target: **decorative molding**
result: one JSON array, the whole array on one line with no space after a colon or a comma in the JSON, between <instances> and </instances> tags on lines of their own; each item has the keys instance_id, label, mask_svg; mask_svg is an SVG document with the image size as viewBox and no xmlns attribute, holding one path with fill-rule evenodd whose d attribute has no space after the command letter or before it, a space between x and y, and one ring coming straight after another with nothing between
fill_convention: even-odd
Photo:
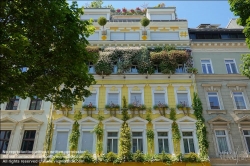
<instances>
[{"instance_id":1,"label":"decorative molding","mask_svg":"<svg viewBox=\"0 0 250 166\"><path fill-rule=\"evenodd\" d=\"M228 83L227 86L231 91L239 91L243 92L247 86L247 83Z\"/></svg>"},{"instance_id":2,"label":"decorative molding","mask_svg":"<svg viewBox=\"0 0 250 166\"><path fill-rule=\"evenodd\" d=\"M234 113L237 114L250 114L250 110L234 110Z\"/></svg>"},{"instance_id":3,"label":"decorative molding","mask_svg":"<svg viewBox=\"0 0 250 166\"><path fill-rule=\"evenodd\" d=\"M227 112L227 110L206 110L208 114L226 114Z\"/></svg>"},{"instance_id":4,"label":"decorative molding","mask_svg":"<svg viewBox=\"0 0 250 166\"><path fill-rule=\"evenodd\" d=\"M1 110L1 115L7 114L10 115L16 114L17 116L20 112L20 110Z\"/></svg>"},{"instance_id":5,"label":"decorative molding","mask_svg":"<svg viewBox=\"0 0 250 166\"><path fill-rule=\"evenodd\" d=\"M24 110L25 115L26 114L30 114L34 115L35 114L39 114L39 115L43 114L44 110Z\"/></svg>"},{"instance_id":6,"label":"decorative molding","mask_svg":"<svg viewBox=\"0 0 250 166\"><path fill-rule=\"evenodd\" d=\"M222 84L201 84L201 85L204 89L205 91L210 92L219 92L220 87L221 89Z\"/></svg>"}]
</instances>

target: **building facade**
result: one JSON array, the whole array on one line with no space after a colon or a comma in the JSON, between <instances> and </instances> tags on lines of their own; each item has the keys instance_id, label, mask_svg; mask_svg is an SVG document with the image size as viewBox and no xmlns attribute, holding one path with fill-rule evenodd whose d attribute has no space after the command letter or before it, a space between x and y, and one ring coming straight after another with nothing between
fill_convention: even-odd
<instances>
[{"instance_id":1,"label":"building facade","mask_svg":"<svg viewBox=\"0 0 250 166\"><path fill-rule=\"evenodd\" d=\"M222 164L233 165L235 164L238 156L239 164L249 164L249 157L247 162L245 157L248 157L250 152L250 142L249 138L250 128L250 107L249 103L250 95L250 83L249 78L245 77L240 74L241 54L249 53L250 52L246 45L244 33L242 33L243 27L237 26L235 19L232 19L226 28L218 28L219 25L207 24L202 24L195 29L189 29L189 35L192 40L191 45L194 65L198 70L199 73L196 76L196 86L203 105L203 113L206 123L208 131L209 149L209 154L212 165Z\"/></svg>"}]
</instances>

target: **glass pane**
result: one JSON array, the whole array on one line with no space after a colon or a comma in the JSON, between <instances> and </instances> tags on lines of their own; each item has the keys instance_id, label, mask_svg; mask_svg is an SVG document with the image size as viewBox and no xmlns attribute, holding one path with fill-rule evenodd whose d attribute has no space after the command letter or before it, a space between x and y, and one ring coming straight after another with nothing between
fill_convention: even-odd
<instances>
[{"instance_id":1,"label":"glass pane","mask_svg":"<svg viewBox=\"0 0 250 166\"><path fill-rule=\"evenodd\" d=\"M186 93L177 93L178 103L179 105L181 103L187 105L188 107L188 94Z\"/></svg>"},{"instance_id":2,"label":"glass pane","mask_svg":"<svg viewBox=\"0 0 250 166\"><path fill-rule=\"evenodd\" d=\"M245 137L248 150L249 153L250 151L250 137Z\"/></svg>"},{"instance_id":3,"label":"glass pane","mask_svg":"<svg viewBox=\"0 0 250 166\"><path fill-rule=\"evenodd\" d=\"M30 133L31 132L26 130L24 133L24 137L22 138L26 139L29 138Z\"/></svg>"},{"instance_id":4,"label":"glass pane","mask_svg":"<svg viewBox=\"0 0 250 166\"><path fill-rule=\"evenodd\" d=\"M37 101L36 109L34 110L40 110L41 108L42 100L37 100Z\"/></svg>"},{"instance_id":5,"label":"glass pane","mask_svg":"<svg viewBox=\"0 0 250 166\"><path fill-rule=\"evenodd\" d=\"M58 151L65 151L67 150L68 140L68 132L57 132L56 141L56 145L55 150ZM90 144L89 142L88 144Z\"/></svg>"},{"instance_id":6,"label":"glass pane","mask_svg":"<svg viewBox=\"0 0 250 166\"><path fill-rule=\"evenodd\" d=\"M243 96L234 96L235 102L237 109L246 109L246 107Z\"/></svg>"},{"instance_id":7,"label":"glass pane","mask_svg":"<svg viewBox=\"0 0 250 166\"><path fill-rule=\"evenodd\" d=\"M215 92L208 92L208 95L217 95L217 93Z\"/></svg>"},{"instance_id":8,"label":"glass pane","mask_svg":"<svg viewBox=\"0 0 250 166\"><path fill-rule=\"evenodd\" d=\"M224 130L216 130L216 135L226 135Z\"/></svg>"},{"instance_id":9,"label":"glass pane","mask_svg":"<svg viewBox=\"0 0 250 166\"><path fill-rule=\"evenodd\" d=\"M210 63L210 60L201 60L201 63Z\"/></svg>"},{"instance_id":10,"label":"glass pane","mask_svg":"<svg viewBox=\"0 0 250 166\"><path fill-rule=\"evenodd\" d=\"M118 132L108 132L108 137L117 137L118 136Z\"/></svg>"},{"instance_id":11,"label":"glass pane","mask_svg":"<svg viewBox=\"0 0 250 166\"><path fill-rule=\"evenodd\" d=\"M28 141L27 150L27 151L31 151L27 153L32 153L30 152L34 149L33 148L34 141Z\"/></svg>"},{"instance_id":12,"label":"glass pane","mask_svg":"<svg viewBox=\"0 0 250 166\"><path fill-rule=\"evenodd\" d=\"M154 104L164 104L165 102L165 93L154 93Z\"/></svg>"},{"instance_id":13,"label":"glass pane","mask_svg":"<svg viewBox=\"0 0 250 166\"><path fill-rule=\"evenodd\" d=\"M250 135L250 130L243 130L244 135Z\"/></svg>"},{"instance_id":14,"label":"glass pane","mask_svg":"<svg viewBox=\"0 0 250 166\"><path fill-rule=\"evenodd\" d=\"M25 153L28 142L26 141L24 141L22 142L21 151L24 151L20 153Z\"/></svg>"},{"instance_id":15,"label":"glass pane","mask_svg":"<svg viewBox=\"0 0 250 166\"><path fill-rule=\"evenodd\" d=\"M165 153L169 153L169 150L168 139L164 139L163 142L164 140L164 149Z\"/></svg>"},{"instance_id":16,"label":"glass pane","mask_svg":"<svg viewBox=\"0 0 250 166\"><path fill-rule=\"evenodd\" d=\"M113 139L113 151L114 153L118 153L118 139Z\"/></svg>"},{"instance_id":17,"label":"glass pane","mask_svg":"<svg viewBox=\"0 0 250 166\"><path fill-rule=\"evenodd\" d=\"M8 146L9 141L4 141L3 144L2 152L5 153L6 153Z\"/></svg>"},{"instance_id":18,"label":"glass pane","mask_svg":"<svg viewBox=\"0 0 250 166\"><path fill-rule=\"evenodd\" d=\"M2 150L1 148L4 142L5 141L0 141L0 150ZM1 151L0 151L0 153L4 153Z\"/></svg>"},{"instance_id":19,"label":"glass pane","mask_svg":"<svg viewBox=\"0 0 250 166\"><path fill-rule=\"evenodd\" d=\"M206 65L204 64L202 64L202 70L204 74L207 74L206 67Z\"/></svg>"},{"instance_id":20,"label":"glass pane","mask_svg":"<svg viewBox=\"0 0 250 166\"><path fill-rule=\"evenodd\" d=\"M217 137L219 149L219 152L228 152L228 147L226 139L226 137Z\"/></svg>"},{"instance_id":21,"label":"glass pane","mask_svg":"<svg viewBox=\"0 0 250 166\"><path fill-rule=\"evenodd\" d=\"M192 132L182 132L183 136L192 136Z\"/></svg>"},{"instance_id":22,"label":"glass pane","mask_svg":"<svg viewBox=\"0 0 250 166\"><path fill-rule=\"evenodd\" d=\"M212 69L211 64L207 64L208 72L208 73L212 74Z\"/></svg>"},{"instance_id":23,"label":"glass pane","mask_svg":"<svg viewBox=\"0 0 250 166\"><path fill-rule=\"evenodd\" d=\"M0 131L0 139L3 139L5 136L5 132L7 131Z\"/></svg>"},{"instance_id":24,"label":"glass pane","mask_svg":"<svg viewBox=\"0 0 250 166\"><path fill-rule=\"evenodd\" d=\"M30 137L28 138L32 139L36 139L35 138L36 131L30 131Z\"/></svg>"},{"instance_id":25,"label":"glass pane","mask_svg":"<svg viewBox=\"0 0 250 166\"><path fill-rule=\"evenodd\" d=\"M194 144L193 139L189 139L190 152L195 152Z\"/></svg>"},{"instance_id":26,"label":"glass pane","mask_svg":"<svg viewBox=\"0 0 250 166\"><path fill-rule=\"evenodd\" d=\"M231 63L232 73L237 73L237 71L235 63Z\"/></svg>"},{"instance_id":27,"label":"glass pane","mask_svg":"<svg viewBox=\"0 0 250 166\"><path fill-rule=\"evenodd\" d=\"M132 151L134 154L137 150L137 139L133 139L132 142Z\"/></svg>"},{"instance_id":28,"label":"glass pane","mask_svg":"<svg viewBox=\"0 0 250 166\"><path fill-rule=\"evenodd\" d=\"M189 153L188 140L189 139L183 139L184 147L184 151L185 153Z\"/></svg>"},{"instance_id":29,"label":"glass pane","mask_svg":"<svg viewBox=\"0 0 250 166\"><path fill-rule=\"evenodd\" d=\"M36 106L36 100L32 100L30 104L30 110L35 110Z\"/></svg>"},{"instance_id":30,"label":"glass pane","mask_svg":"<svg viewBox=\"0 0 250 166\"><path fill-rule=\"evenodd\" d=\"M158 143L159 153L162 153L163 151L163 140L162 139L158 139Z\"/></svg>"},{"instance_id":31,"label":"glass pane","mask_svg":"<svg viewBox=\"0 0 250 166\"><path fill-rule=\"evenodd\" d=\"M138 151L139 149L142 153L143 151L143 143L142 139L138 139Z\"/></svg>"},{"instance_id":32,"label":"glass pane","mask_svg":"<svg viewBox=\"0 0 250 166\"><path fill-rule=\"evenodd\" d=\"M226 66L228 74L229 74L233 73L231 71L230 65L228 64L226 64Z\"/></svg>"},{"instance_id":33,"label":"glass pane","mask_svg":"<svg viewBox=\"0 0 250 166\"><path fill-rule=\"evenodd\" d=\"M93 133L92 133L89 131L83 131L82 136L82 146L81 150L83 151L87 151L92 152L93 150Z\"/></svg>"},{"instance_id":34,"label":"glass pane","mask_svg":"<svg viewBox=\"0 0 250 166\"><path fill-rule=\"evenodd\" d=\"M209 100L211 109L220 109L218 97L216 96L211 97L210 95Z\"/></svg>"},{"instance_id":35,"label":"glass pane","mask_svg":"<svg viewBox=\"0 0 250 166\"><path fill-rule=\"evenodd\" d=\"M132 135L134 137L141 137L142 136L142 132L133 132Z\"/></svg>"},{"instance_id":36,"label":"glass pane","mask_svg":"<svg viewBox=\"0 0 250 166\"><path fill-rule=\"evenodd\" d=\"M158 136L168 136L168 132L158 132Z\"/></svg>"},{"instance_id":37,"label":"glass pane","mask_svg":"<svg viewBox=\"0 0 250 166\"><path fill-rule=\"evenodd\" d=\"M112 139L108 139L107 142L107 153L111 152L112 150Z\"/></svg>"},{"instance_id":38,"label":"glass pane","mask_svg":"<svg viewBox=\"0 0 250 166\"><path fill-rule=\"evenodd\" d=\"M9 131L6 131L5 139L9 139L10 137L11 131L7 130Z\"/></svg>"}]
</instances>

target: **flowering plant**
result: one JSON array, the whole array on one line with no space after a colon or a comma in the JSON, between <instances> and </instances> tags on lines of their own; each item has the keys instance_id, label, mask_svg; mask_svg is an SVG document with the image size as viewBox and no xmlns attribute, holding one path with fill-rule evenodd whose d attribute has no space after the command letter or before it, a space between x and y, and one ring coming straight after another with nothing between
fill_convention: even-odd
<instances>
[{"instance_id":1,"label":"flowering plant","mask_svg":"<svg viewBox=\"0 0 250 166\"><path fill-rule=\"evenodd\" d=\"M120 106L118 104L114 104L111 100L111 103L106 105L105 108L108 109L120 109Z\"/></svg>"},{"instance_id":2,"label":"flowering plant","mask_svg":"<svg viewBox=\"0 0 250 166\"><path fill-rule=\"evenodd\" d=\"M116 12L120 13L122 11L119 9L117 9Z\"/></svg>"},{"instance_id":3,"label":"flowering plant","mask_svg":"<svg viewBox=\"0 0 250 166\"><path fill-rule=\"evenodd\" d=\"M164 103L161 103L159 100L159 103L154 105L153 107L155 110L158 109L162 108L163 110L163 108L167 109L168 107L168 105Z\"/></svg>"},{"instance_id":4,"label":"flowering plant","mask_svg":"<svg viewBox=\"0 0 250 166\"><path fill-rule=\"evenodd\" d=\"M122 12L125 13L127 12L127 10L124 6L124 8L122 8Z\"/></svg>"},{"instance_id":5,"label":"flowering plant","mask_svg":"<svg viewBox=\"0 0 250 166\"><path fill-rule=\"evenodd\" d=\"M141 10L138 6L136 9L137 10Z\"/></svg>"},{"instance_id":6,"label":"flowering plant","mask_svg":"<svg viewBox=\"0 0 250 166\"><path fill-rule=\"evenodd\" d=\"M134 109L141 110L145 110L146 108L147 107L143 104L140 104L136 102L132 102L134 103L130 103L128 106L129 109L132 110L136 110Z\"/></svg>"},{"instance_id":7,"label":"flowering plant","mask_svg":"<svg viewBox=\"0 0 250 166\"><path fill-rule=\"evenodd\" d=\"M180 104L177 104L177 108L180 110L186 109L189 110L190 108L186 102L184 101L185 102L180 102Z\"/></svg>"},{"instance_id":8,"label":"flowering plant","mask_svg":"<svg viewBox=\"0 0 250 166\"><path fill-rule=\"evenodd\" d=\"M86 104L82 106L82 108L89 109L95 108L97 107L90 102L89 104Z\"/></svg>"},{"instance_id":9,"label":"flowering plant","mask_svg":"<svg viewBox=\"0 0 250 166\"><path fill-rule=\"evenodd\" d=\"M133 9L130 10L131 13L135 13L135 10Z\"/></svg>"}]
</instances>

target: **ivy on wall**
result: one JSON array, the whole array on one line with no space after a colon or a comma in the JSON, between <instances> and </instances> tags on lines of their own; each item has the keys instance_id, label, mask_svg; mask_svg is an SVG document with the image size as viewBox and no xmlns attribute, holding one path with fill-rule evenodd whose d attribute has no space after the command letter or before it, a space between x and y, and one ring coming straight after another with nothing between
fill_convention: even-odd
<instances>
[{"instance_id":1,"label":"ivy on wall","mask_svg":"<svg viewBox=\"0 0 250 166\"><path fill-rule=\"evenodd\" d=\"M175 150L177 150L177 146L179 145L181 137L178 125L176 122L176 112L175 108L171 108L170 111L170 119L173 120L172 127L172 138L175 146Z\"/></svg>"},{"instance_id":2,"label":"ivy on wall","mask_svg":"<svg viewBox=\"0 0 250 166\"><path fill-rule=\"evenodd\" d=\"M204 161L207 161L208 159L208 150L209 144L207 140L207 133L205 124L205 120L202 115L203 107L202 108L202 103L197 93L194 93L193 104L194 114L197 119L196 126L196 130L198 141L200 152L200 159Z\"/></svg>"},{"instance_id":3,"label":"ivy on wall","mask_svg":"<svg viewBox=\"0 0 250 166\"><path fill-rule=\"evenodd\" d=\"M97 74L102 75L110 75L113 71L114 65L117 65L117 74L122 74L129 71L132 65L136 65L138 70L138 74L150 74L154 73L154 66L158 66L161 69L162 73L166 74L170 73L174 74L178 64L184 64L188 67L192 68L192 58L189 50L179 50L173 47L166 46L164 47L158 47L152 48L143 46L141 47L104 47L99 53L99 57L98 61L95 65L95 70Z\"/></svg>"},{"instance_id":4,"label":"ivy on wall","mask_svg":"<svg viewBox=\"0 0 250 166\"><path fill-rule=\"evenodd\" d=\"M99 115L98 114L98 118L99 122L94 128L93 132L96 134L97 138L96 152L98 156L100 156L102 152L103 148L103 134L104 130L102 124L102 122L101 122L104 118L103 116Z\"/></svg>"},{"instance_id":5,"label":"ivy on wall","mask_svg":"<svg viewBox=\"0 0 250 166\"><path fill-rule=\"evenodd\" d=\"M49 119L47 130L44 144L45 156L46 157L48 157L50 154L50 150L52 139L52 133L53 127L52 118L50 118L50 121Z\"/></svg>"}]
</instances>

